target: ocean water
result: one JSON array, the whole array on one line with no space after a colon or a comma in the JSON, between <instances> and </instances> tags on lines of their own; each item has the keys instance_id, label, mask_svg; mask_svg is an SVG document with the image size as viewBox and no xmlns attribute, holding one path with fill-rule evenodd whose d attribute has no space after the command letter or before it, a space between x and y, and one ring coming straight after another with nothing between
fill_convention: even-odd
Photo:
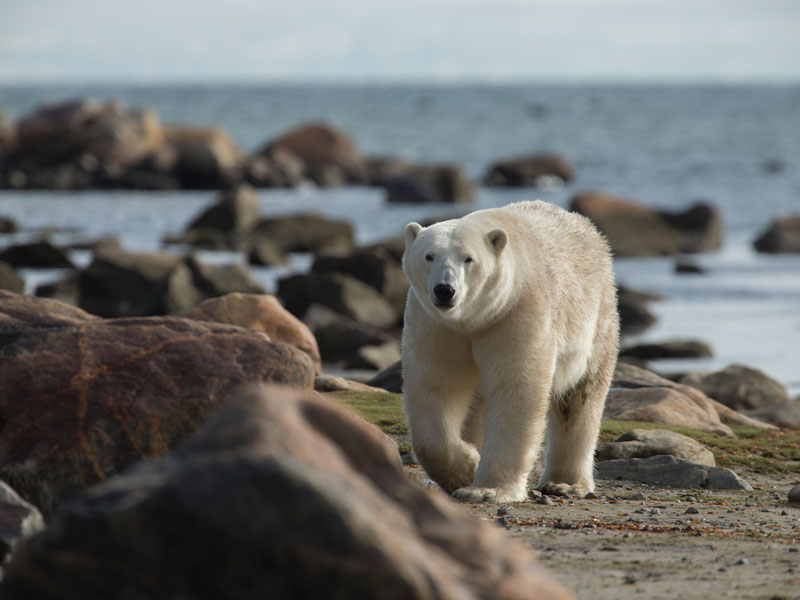
<instances>
[{"instance_id":1,"label":"ocean water","mask_svg":"<svg viewBox=\"0 0 800 600\"><path fill-rule=\"evenodd\" d=\"M625 344L685 337L708 341L715 356L701 361L660 361L652 366L665 371L718 369L734 362L760 368L783 383L795 394L800 393L800 256L762 256L752 250L752 242L774 217L800 212L800 86L601 86L597 85L417 86L413 85L131 86L0 86L0 110L16 119L42 103L71 98L121 98L131 105L153 107L164 122L222 126L247 150L255 150L277 134L307 120L326 120L346 130L365 154L400 156L418 162L456 162L478 179L494 160L536 150L562 153L576 168L576 180L563 187L544 190L503 190L480 188L472 207L387 205L381 190L356 187L335 189L259 190L264 215L312 211L353 222L358 242L367 243L400 234L406 222L537 198L566 206L575 192L596 189L638 199L658 208L681 209L700 199L719 207L726 225L723 249L691 257L708 272L697 276L675 274L672 259L618 259L615 264L619 283L660 293L665 299L653 305L659 323ZM54 240L66 242L117 234L129 250L159 250L163 236L181 231L199 210L214 199L213 192L92 191L88 192L0 191L0 214L15 218L25 230L13 236L0 236L0 246L39 235L41 229L58 229ZM297 256L289 269L256 269L256 275L270 289L287 270L308 268L309 257ZM58 276L58 272L25 271L29 288ZM216 262L243 261L241 256L228 253L200 253L204 260ZM777 172L764 167L772 161L783 166ZM91 259L86 253L75 253L79 263Z\"/></svg>"}]
</instances>

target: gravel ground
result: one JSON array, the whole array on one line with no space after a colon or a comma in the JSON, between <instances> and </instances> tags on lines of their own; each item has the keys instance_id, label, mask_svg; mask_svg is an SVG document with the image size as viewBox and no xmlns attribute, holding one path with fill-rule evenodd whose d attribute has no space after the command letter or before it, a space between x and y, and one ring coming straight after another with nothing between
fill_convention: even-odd
<instances>
[{"instance_id":1,"label":"gravel ground","mask_svg":"<svg viewBox=\"0 0 800 600\"><path fill-rule=\"evenodd\" d=\"M532 499L527 502L507 505L463 504L463 509L481 519L493 521L510 535L532 548L540 558L579 599L712 600L716 598L788 600L800 598L800 504L788 504L787 491L799 482L796 476L770 476L739 472L754 488L753 492L666 488L621 481L599 481L595 499L560 498ZM433 485L419 466L408 465L409 474L423 485Z\"/></svg>"}]
</instances>

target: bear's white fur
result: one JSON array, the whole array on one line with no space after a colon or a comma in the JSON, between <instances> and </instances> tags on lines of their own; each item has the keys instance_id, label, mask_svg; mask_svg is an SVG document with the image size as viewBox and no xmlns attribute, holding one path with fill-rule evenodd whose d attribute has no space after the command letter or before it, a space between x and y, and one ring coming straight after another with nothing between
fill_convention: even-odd
<instances>
[{"instance_id":1,"label":"bear's white fur","mask_svg":"<svg viewBox=\"0 0 800 600\"><path fill-rule=\"evenodd\" d=\"M410 283L403 334L404 401L415 454L433 480L458 499L475 502L513 502L527 499L527 480L547 428L548 450L538 489L550 494L585 494L593 490L593 460L605 399L618 354L618 318L612 260L607 243L586 218L537 200L484 210L424 228L416 223L407 224L403 269Z\"/></svg>"}]
</instances>

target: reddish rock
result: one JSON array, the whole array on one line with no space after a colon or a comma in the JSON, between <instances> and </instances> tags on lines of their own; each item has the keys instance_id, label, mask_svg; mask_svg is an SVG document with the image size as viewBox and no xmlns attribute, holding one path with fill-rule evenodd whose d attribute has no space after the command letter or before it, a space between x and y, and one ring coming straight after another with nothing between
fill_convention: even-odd
<instances>
[{"instance_id":1,"label":"reddish rock","mask_svg":"<svg viewBox=\"0 0 800 600\"><path fill-rule=\"evenodd\" d=\"M354 235L352 225L346 221L327 218L313 213L304 213L261 219L250 235L250 242L254 244L260 239L265 239L273 243L285 252L310 252L316 254L342 254L352 251L354 247Z\"/></svg>"},{"instance_id":2,"label":"reddish rock","mask_svg":"<svg viewBox=\"0 0 800 600\"><path fill-rule=\"evenodd\" d=\"M191 189L217 189L225 187L239 180L244 155L231 136L221 128L211 127L173 126L165 127L166 144L174 151L174 162L168 172L180 182L181 187Z\"/></svg>"},{"instance_id":3,"label":"reddish rock","mask_svg":"<svg viewBox=\"0 0 800 600\"><path fill-rule=\"evenodd\" d=\"M294 392L272 386L252 388L243 393L168 459L146 464L94 488L54 516L47 531L19 545L0 591L5 599L42 598L111 598L124 589L132 596L147 598L263 598L267 589L269 598L381 598L387 600L459 599L555 600L573 597L537 564L531 552L507 537L499 528L464 514L444 496L414 485L403 472L395 444L376 428L345 409L311 392Z\"/></svg>"},{"instance_id":4,"label":"reddish rock","mask_svg":"<svg viewBox=\"0 0 800 600\"><path fill-rule=\"evenodd\" d=\"M319 122L314 122L299 126L283 134L268 144L259 154L274 155L279 151L285 150L302 160L305 165L306 176L323 186L350 183L365 183L367 179L367 170L365 161L353 142L344 132L333 126Z\"/></svg>"},{"instance_id":5,"label":"reddish rock","mask_svg":"<svg viewBox=\"0 0 800 600\"><path fill-rule=\"evenodd\" d=\"M682 211L671 211L661 210L657 212L677 233L680 240L680 251L684 253L694 253L720 249L722 245L724 227L721 214L715 207L703 202L699 202Z\"/></svg>"},{"instance_id":6,"label":"reddish rock","mask_svg":"<svg viewBox=\"0 0 800 600\"><path fill-rule=\"evenodd\" d=\"M270 343L263 334L241 328L177 318L96 319L77 309L54 301L0 292L0 422L4 425L0 443L0 475L24 497L49 514L59 501L139 460L161 456L199 426L227 397L233 388L243 383L273 381L311 388L315 371L309 356L291 346Z\"/></svg>"},{"instance_id":7,"label":"reddish rock","mask_svg":"<svg viewBox=\"0 0 800 600\"><path fill-rule=\"evenodd\" d=\"M205 300L185 315L186 318L235 325L263 333L268 336L271 341L289 344L301 350L310 356L319 374L323 371L317 341L308 326L286 310L274 296L263 294L232 293L221 297Z\"/></svg>"}]
</instances>

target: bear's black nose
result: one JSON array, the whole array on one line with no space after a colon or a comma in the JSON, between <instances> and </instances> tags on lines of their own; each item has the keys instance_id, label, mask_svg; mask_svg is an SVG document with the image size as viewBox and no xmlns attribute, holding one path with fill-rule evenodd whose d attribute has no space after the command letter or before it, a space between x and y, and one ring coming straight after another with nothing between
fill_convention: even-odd
<instances>
[{"instance_id":1,"label":"bear's black nose","mask_svg":"<svg viewBox=\"0 0 800 600\"><path fill-rule=\"evenodd\" d=\"M434 288L434 294L437 300L444 302L448 301L452 299L455 293L454 288L449 285L445 284L437 284Z\"/></svg>"}]
</instances>

